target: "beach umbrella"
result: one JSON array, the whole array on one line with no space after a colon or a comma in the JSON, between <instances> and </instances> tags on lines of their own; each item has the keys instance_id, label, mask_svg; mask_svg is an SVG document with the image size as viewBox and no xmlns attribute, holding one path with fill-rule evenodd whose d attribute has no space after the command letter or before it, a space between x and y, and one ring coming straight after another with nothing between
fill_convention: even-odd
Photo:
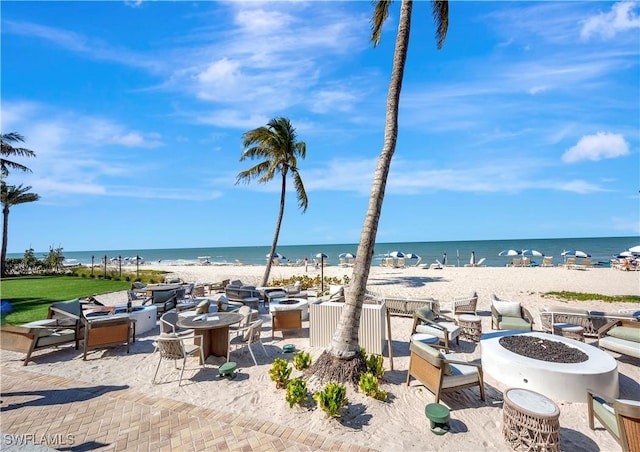
<instances>
[{"instance_id":1,"label":"beach umbrella","mask_svg":"<svg viewBox=\"0 0 640 452\"><path fill-rule=\"evenodd\" d=\"M617 255L617 258L622 258L633 257L634 255L634 253L628 250L622 252Z\"/></svg>"},{"instance_id":2,"label":"beach umbrella","mask_svg":"<svg viewBox=\"0 0 640 452\"><path fill-rule=\"evenodd\" d=\"M468 262L472 265L475 265L476 262L475 257L475 251L472 251L471 254L470 258L470 262Z\"/></svg>"},{"instance_id":3,"label":"beach umbrella","mask_svg":"<svg viewBox=\"0 0 640 452\"><path fill-rule=\"evenodd\" d=\"M390 253L389 256L393 258L401 258L405 257L405 254L399 251L394 251Z\"/></svg>"},{"instance_id":4,"label":"beach umbrella","mask_svg":"<svg viewBox=\"0 0 640 452\"><path fill-rule=\"evenodd\" d=\"M325 293L324 292L324 280L323 271L324 263L324 259L328 258L328 256L321 252L317 254L316 253L316 258L321 260L320 264L321 272L321 294Z\"/></svg>"},{"instance_id":5,"label":"beach umbrella","mask_svg":"<svg viewBox=\"0 0 640 452\"><path fill-rule=\"evenodd\" d=\"M447 265L447 253L443 253L442 259L442 263L443 265Z\"/></svg>"},{"instance_id":6,"label":"beach umbrella","mask_svg":"<svg viewBox=\"0 0 640 452\"><path fill-rule=\"evenodd\" d=\"M522 251L522 256L535 257L540 257L544 256L544 254L536 250L531 249L527 249Z\"/></svg>"},{"instance_id":7,"label":"beach umbrella","mask_svg":"<svg viewBox=\"0 0 640 452\"><path fill-rule=\"evenodd\" d=\"M505 249L498 254L498 256L503 257L510 257L517 256L521 254L521 251L519 251L511 249Z\"/></svg>"},{"instance_id":8,"label":"beach umbrella","mask_svg":"<svg viewBox=\"0 0 640 452\"><path fill-rule=\"evenodd\" d=\"M640 245L636 245L636 246L631 247L627 250L630 252L634 255L640 255Z\"/></svg>"},{"instance_id":9,"label":"beach umbrella","mask_svg":"<svg viewBox=\"0 0 640 452\"><path fill-rule=\"evenodd\" d=\"M339 258L353 259L356 257L355 254L347 252L348 253L343 253L339 254Z\"/></svg>"},{"instance_id":10,"label":"beach umbrella","mask_svg":"<svg viewBox=\"0 0 640 452\"><path fill-rule=\"evenodd\" d=\"M285 259L287 258L283 255L277 252L275 253L274 254L274 259L282 260L280 259ZM270 258L271 256L271 254L269 252L266 256L266 258Z\"/></svg>"},{"instance_id":11,"label":"beach umbrella","mask_svg":"<svg viewBox=\"0 0 640 452\"><path fill-rule=\"evenodd\" d=\"M415 266L419 265L419 264L421 261L421 257L418 255L414 253L406 253L405 256L406 259L417 259Z\"/></svg>"},{"instance_id":12,"label":"beach umbrella","mask_svg":"<svg viewBox=\"0 0 640 452\"><path fill-rule=\"evenodd\" d=\"M577 250L570 250L568 251L564 251L564 252L560 254L565 257L570 257L587 258L591 257L591 255L583 251Z\"/></svg>"}]
</instances>

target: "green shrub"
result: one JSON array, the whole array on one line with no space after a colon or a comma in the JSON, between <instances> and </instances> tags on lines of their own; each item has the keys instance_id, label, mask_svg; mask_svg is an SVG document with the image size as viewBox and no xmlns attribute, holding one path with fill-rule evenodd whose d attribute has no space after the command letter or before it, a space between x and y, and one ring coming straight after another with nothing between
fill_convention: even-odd
<instances>
[{"instance_id":1,"label":"green shrub","mask_svg":"<svg viewBox=\"0 0 640 452\"><path fill-rule=\"evenodd\" d=\"M346 397L346 387L347 386L335 383L327 383L323 389L313 394L313 398L317 401L321 409L328 415L332 417L341 417L341 408L348 404L348 400Z\"/></svg>"},{"instance_id":2,"label":"green shrub","mask_svg":"<svg viewBox=\"0 0 640 452\"><path fill-rule=\"evenodd\" d=\"M370 372L366 372L361 374L359 381L359 387L362 392L368 396L373 397L379 400L385 401L387 397L387 393L384 391L378 389L378 379L375 375Z\"/></svg>"},{"instance_id":3,"label":"green shrub","mask_svg":"<svg viewBox=\"0 0 640 452\"><path fill-rule=\"evenodd\" d=\"M295 404L303 405L306 401L308 396L307 383L301 378L296 378L290 381L289 381L286 387L287 388L286 395L286 400L289 404L290 408Z\"/></svg>"},{"instance_id":4,"label":"green shrub","mask_svg":"<svg viewBox=\"0 0 640 452\"><path fill-rule=\"evenodd\" d=\"M306 352L302 351L297 353L293 356L293 365L296 370L301 371L309 368L311 364L312 360L311 355Z\"/></svg>"},{"instance_id":5,"label":"green shrub","mask_svg":"<svg viewBox=\"0 0 640 452\"><path fill-rule=\"evenodd\" d=\"M379 379L383 377L385 371L383 365L384 359L382 355L370 354L372 355L364 355L368 372L372 373L375 377Z\"/></svg>"},{"instance_id":6,"label":"green shrub","mask_svg":"<svg viewBox=\"0 0 640 452\"><path fill-rule=\"evenodd\" d=\"M288 366L289 362L287 360L280 358L276 358L273 362L269 374L272 381L276 382L276 388L284 388L287 386L292 369Z\"/></svg>"}]
</instances>

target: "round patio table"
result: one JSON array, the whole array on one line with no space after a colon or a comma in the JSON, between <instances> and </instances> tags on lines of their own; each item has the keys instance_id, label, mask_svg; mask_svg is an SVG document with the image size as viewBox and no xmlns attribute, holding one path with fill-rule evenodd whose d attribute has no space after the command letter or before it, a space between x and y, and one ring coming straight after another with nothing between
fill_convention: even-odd
<instances>
[{"instance_id":1,"label":"round patio table","mask_svg":"<svg viewBox=\"0 0 640 452\"><path fill-rule=\"evenodd\" d=\"M242 314L232 313L219 312L202 315L191 316L184 318L180 318L176 324L179 328L193 329L196 336L202 335L203 340L201 345L205 361L210 356L227 358L229 341L229 326L240 322L243 318Z\"/></svg>"}]
</instances>

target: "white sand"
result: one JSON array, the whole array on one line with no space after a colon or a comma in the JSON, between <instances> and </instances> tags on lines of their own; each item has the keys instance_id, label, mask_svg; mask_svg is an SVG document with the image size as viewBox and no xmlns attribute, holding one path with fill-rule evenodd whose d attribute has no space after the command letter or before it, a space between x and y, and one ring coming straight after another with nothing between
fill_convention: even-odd
<instances>
[{"instance_id":1,"label":"white sand","mask_svg":"<svg viewBox=\"0 0 640 452\"><path fill-rule=\"evenodd\" d=\"M248 351L231 354L241 369L235 380L218 380L216 368L200 369L195 360L188 361L184 385L178 388L178 373L167 363L160 368L161 385L150 384L159 357L153 354L153 341L158 329L138 338L129 355L116 348L91 353L87 362L82 361L81 354L71 349L37 352L29 370L109 385L127 384L134 390L208 407L246 414L332 436L350 442L387 451L408 450L509 450L501 435L503 385L489 377L485 378L486 402L480 401L477 388L445 394L440 402L451 408L453 432L442 436L433 435L424 414L425 405L434 401L434 395L413 379L410 387L405 385L411 319L392 317L392 332L394 343L394 371L388 371L380 388L390 393L389 402L383 403L366 397L348 387L349 406L340 422L326 417L320 409L288 408L284 390L277 390L267 374L274 357L291 356L281 354L280 346L291 343L317 357L323 349L309 347L308 322L303 322L304 329L297 333L276 333L275 340L271 340L269 315L261 313L267 324L262 334L268 357L259 348L255 350L259 366L254 366ZM550 291L571 291L611 295L640 294L640 273L615 271L611 269L567 270L560 268L450 268L431 270L418 268L394 269L374 267L369 278L369 288L384 294L409 297L434 297L446 308L452 297L477 291L484 331L490 331L489 298L492 292L502 298L520 301L533 313L539 330L538 314L542 306L560 304L557 300L543 298L540 294ZM592 431L588 428L586 403L557 402L561 411L561 444L563 450L621 450L610 435L602 429ZM248 284L259 284L264 266L178 266L145 265L145 268L163 268L186 281L213 282L228 278L239 279ZM640 361L612 353L619 363L621 398L640 398ZM615 313L620 309L640 308L636 303L569 302L568 304ZM479 346L462 339L456 350L464 358L479 358ZM305 273L304 267L273 267L271 280ZM97 297L101 301L111 304L125 304L127 294L120 292ZM5 352L2 356L2 366L21 367L20 354ZM351 275L351 268L325 267L324 276ZM309 266L308 276L315 276L319 271ZM385 358L385 367L389 370L389 361ZM587 343L594 343L594 338L587 338Z\"/></svg>"}]
</instances>

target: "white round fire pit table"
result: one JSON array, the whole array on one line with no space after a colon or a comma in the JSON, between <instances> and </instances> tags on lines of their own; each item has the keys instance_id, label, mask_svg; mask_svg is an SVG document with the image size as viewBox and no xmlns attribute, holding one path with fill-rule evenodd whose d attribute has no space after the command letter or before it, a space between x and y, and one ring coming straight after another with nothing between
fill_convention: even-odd
<instances>
[{"instance_id":1,"label":"white round fire pit table","mask_svg":"<svg viewBox=\"0 0 640 452\"><path fill-rule=\"evenodd\" d=\"M616 399L619 394L619 383L617 362L611 355L593 346L564 337L539 332L523 333L515 331L500 331L483 335L480 342L482 367L485 374L511 388L524 388L544 395L555 401L584 402L587 389L591 389L596 392ZM579 363L558 363L529 358L506 349L499 342L500 338L517 334L535 337L551 341L561 342L586 354L589 359Z\"/></svg>"},{"instance_id":2,"label":"white round fire pit table","mask_svg":"<svg viewBox=\"0 0 640 452\"><path fill-rule=\"evenodd\" d=\"M280 298L278 299L272 299L269 304L269 312L287 310L302 310L302 320L308 320L309 316L309 307L307 299L287 298Z\"/></svg>"}]
</instances>

